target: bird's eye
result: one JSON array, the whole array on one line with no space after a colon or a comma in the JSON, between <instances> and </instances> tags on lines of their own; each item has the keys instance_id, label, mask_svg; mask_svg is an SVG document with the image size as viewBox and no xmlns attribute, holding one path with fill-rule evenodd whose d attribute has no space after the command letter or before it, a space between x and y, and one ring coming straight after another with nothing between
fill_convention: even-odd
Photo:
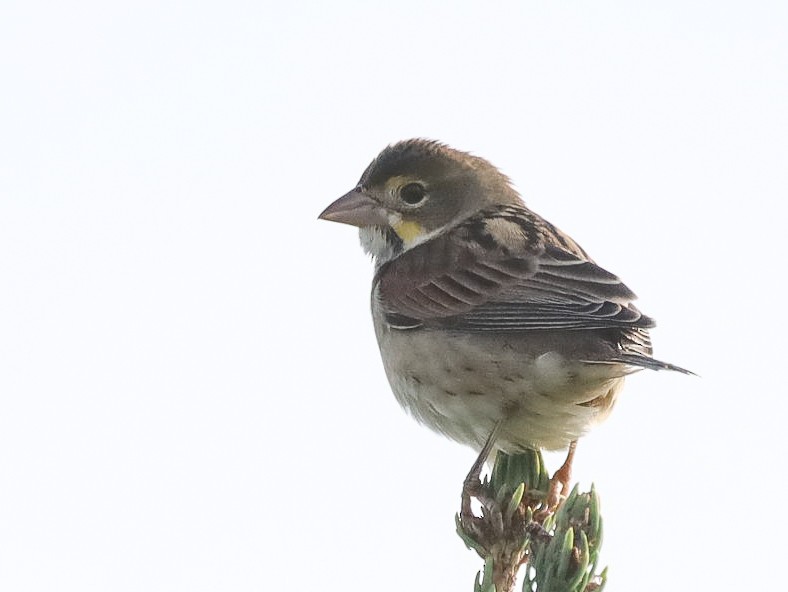
<instances>
[{"instance_id":1,"label":"bird's eye","mask_svg":"<svg viewBox=\"0 0 788 592\"><path fill-rule=\"evenodd\" d=\"M402 201L409 205L417 205L426 198L426 190L424 186L419 183L410 183L403 186L400 191L400 197Z\"/></svg>"}]
</instances>

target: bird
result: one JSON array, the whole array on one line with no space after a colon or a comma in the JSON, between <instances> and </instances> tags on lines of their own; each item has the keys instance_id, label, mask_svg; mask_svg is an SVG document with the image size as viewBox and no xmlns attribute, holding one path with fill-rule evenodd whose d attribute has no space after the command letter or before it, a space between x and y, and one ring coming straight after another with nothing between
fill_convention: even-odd
<instances>
[{"instance_id":1,"label":"bird","mask_svg":"<svg viewBox=\"0 0 788 592\"><path fill-rule=\"evenodd\" d=\"M318 218L358 227L362 248L374 261L371 301L372 318L386 376L397 402L420 423L480 453L465 483L477 480L484 464L493 453L517 454L529 450L568 450L566 460L551 480L551 498L565 497L577 440L609 416L628 374L644 369L692 372L653 358L649 331L656 323L634 306L635 294L615 275L597 264L572 238L528 208L508 177L485 159L434 140L414 138L389 145L370 163L353 189L329 205Z\"/></svg>"}]
</instances>

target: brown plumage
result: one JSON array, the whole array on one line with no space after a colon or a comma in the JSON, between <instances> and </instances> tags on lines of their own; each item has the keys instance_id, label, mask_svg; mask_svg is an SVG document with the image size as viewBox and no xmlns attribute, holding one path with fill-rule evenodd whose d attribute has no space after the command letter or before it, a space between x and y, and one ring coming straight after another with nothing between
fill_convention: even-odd
<instances>
[{"instance_id":1,"label":"brown plumage","mask_svg":"<svg viewBox=\"0 0 788 592\"><path fill-rule=\"evenodd\" d=\"M359 226L363 247L374 256L376 268L372 291L373 319L386 373L397 399L419 422L479 450L495 426L499 426L495 447L510 453L529 448L560 448L569 445L609 413L626 375L640 368L685 370L652 358L648 331L655 323L634 306L635 295L619 278L594 263L576 242L526 207L505 176L485 160L427 140L409 140L386 148L367 168L355 189L332 204L321 214L321 218Z\"/></svg>"}]
</instances>

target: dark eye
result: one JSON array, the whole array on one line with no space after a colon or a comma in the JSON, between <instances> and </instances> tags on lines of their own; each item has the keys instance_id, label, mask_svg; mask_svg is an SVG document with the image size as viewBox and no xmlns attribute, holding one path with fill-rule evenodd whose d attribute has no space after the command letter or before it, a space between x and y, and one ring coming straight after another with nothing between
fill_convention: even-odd
<instances>
[{"instance_id":1,"label":"dark eye","mask_svg":"<svg viewBox=\"0 0 788 592\"><path fill-rule=\"evenodd\" d=\"M426 190L424 186L418 183L410 183L403 186L400 191L400 197L402 201L409 205L416 205L422 201L423 201L426 196Z\"/></svg>"}]
</instances>

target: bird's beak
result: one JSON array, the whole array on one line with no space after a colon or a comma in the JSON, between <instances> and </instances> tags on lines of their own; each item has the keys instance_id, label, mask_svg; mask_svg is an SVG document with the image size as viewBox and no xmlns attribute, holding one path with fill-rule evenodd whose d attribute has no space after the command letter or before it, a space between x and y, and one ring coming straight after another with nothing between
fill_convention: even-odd
<instances>
[{"instance_id":1,"label":"bird's beak","mask_svg":"<svg viewBox=\"0 0 788 592\"><path fill-rule=\"evenodd\" d=\"M359 227L372 226L381 226L389 224L386 211L382 205L362 191L356 188L338 199L331 204L319 215L320 219L347 224Z\"/></svg>"}]
</instances>

